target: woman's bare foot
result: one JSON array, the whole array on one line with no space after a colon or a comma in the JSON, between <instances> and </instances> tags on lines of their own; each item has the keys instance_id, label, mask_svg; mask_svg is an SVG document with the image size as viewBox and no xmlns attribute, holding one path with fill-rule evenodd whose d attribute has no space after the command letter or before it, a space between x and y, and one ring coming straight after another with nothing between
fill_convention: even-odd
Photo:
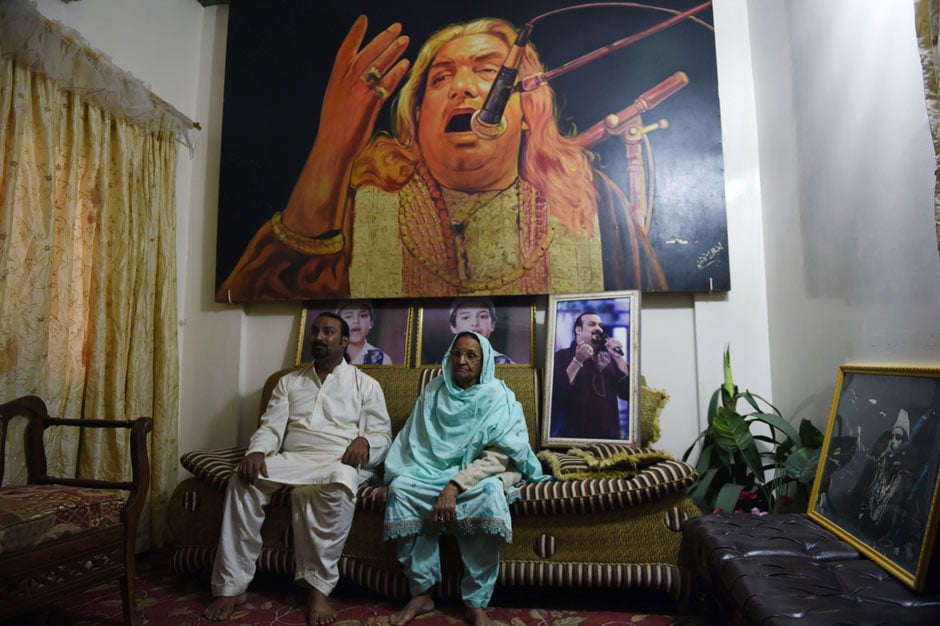
<instances>
[{"instance_id":1,"label":"woman's bare foot","mask_svg":"<svg viewBox=\"0 0 940 626\"><path fill-rule=\"evenodd\" d=\"M495 626L495 623L488 615L485 608L477 607L467 607L466 612L466 616L469 623L474 626Z\"/></svg>"},{"instance_id":2,"label":"woman's bare foot","mask_svg":"<svg viewBox=\"0 0 940 626\"><path fill-rule=\"evenodd\" d=\"M432 611L434 608L434 604L433 600L429 594L420 594L412 598L401 611L393 614L389 617L389 623L393 626L402 626L410 621L418 615Z\"/></svg>"},{"instance_id":3,"label":"woman's bare foot","mask_svg":"<svg viewBox=\"0 0 940 626\"><path fill-rule=\"evenodd\" d=\"M236 596L216 596L209 606L204 610L203 617L212 621L223 621L228 619L236 606L245 603L248 595L244 593Z\"/></svg>"},{"instance_id":4,"label":"woman's bare foot","mask_svg":"<svg viewBox=\"0 0 940 626\"><path fill-rule=\"evenodd\" d=\"M307 615L307 619L309 626L319 626L333 623L336 619L336 615L330 602L328 596L314 589L311 589L308 598Z\"/></svg>"}]
</instances>

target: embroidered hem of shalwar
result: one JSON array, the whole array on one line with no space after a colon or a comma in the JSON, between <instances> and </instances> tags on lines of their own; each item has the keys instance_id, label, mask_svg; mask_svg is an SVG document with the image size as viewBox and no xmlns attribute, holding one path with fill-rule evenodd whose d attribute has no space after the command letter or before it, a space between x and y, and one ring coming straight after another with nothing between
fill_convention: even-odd
<instances>
[{"instance_id":1,"label":"embroidered hem of shalwar","mask_svg":"<svg viewBox=\"0 0 940 626\"><path fill-rule=\"evenodd\" d=\"M457 520L442 527L436 527L441 533L473 535L485 534L502 537L508 543L512 543L512 528L499 518L472 518ZM408 520L394 523L386 522L383 528L383 541L417 535L423 533L432 525L428 522L419 520Z\"/></svg>"}]
</instances>

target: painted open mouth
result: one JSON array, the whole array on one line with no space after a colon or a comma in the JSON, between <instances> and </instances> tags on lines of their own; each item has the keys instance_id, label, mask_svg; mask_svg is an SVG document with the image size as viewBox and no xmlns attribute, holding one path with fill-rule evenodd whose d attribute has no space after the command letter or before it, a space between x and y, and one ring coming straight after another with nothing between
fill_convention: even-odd
<instances>
[{"instance_id":1,"label":"painted open mouth","mask_svg":"<svg viewBox=\"0 0 940 626\"><path fill-rule=\"evenodd\" d=\"M472 112L461 112L453 115L448 122L445 128L445 133L451 133L470 132L471 128L470 124L471 120Z\"/></svg>"}]
</instances>

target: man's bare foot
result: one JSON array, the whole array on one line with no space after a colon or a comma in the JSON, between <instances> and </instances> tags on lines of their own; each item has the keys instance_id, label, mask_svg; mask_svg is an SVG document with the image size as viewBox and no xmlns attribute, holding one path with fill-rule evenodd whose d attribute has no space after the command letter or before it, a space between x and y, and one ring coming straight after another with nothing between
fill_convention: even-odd
<instances>
[{"instance_id":1,"label":"man's bare foot","mask_svg":"<svg viewBox=\"0 0 940 626\"><path fill-rule=\"evenodd\" d=\"M307 615L307 619L309 626L314 626L330 624L335 621L336 615L330 602L328 596L314 589L311 589L308 598Z\"/></svg>"},{"instance_id":2,"label":"man's bare foot","mask_svg":"<svg viewBox=\"0 0 940 626\"><path fill-rule=\"evenodd\" d=\"M248 595L244 593L236 596L216 596L209 606L204 610L203 617L212 621L223 621L228 619L236 606L245 603Z\"/></svg>"},{"instance_id":3,"label":"man's bare foot","mask_svg":"<svg viewBox=\"0 0 940 626\"><path fill-rule=\"evenodd\" d=\"M485 608L477 607L467 607L466 612L466 616L469 623L474 626L495 626L495 623L488 615Z\"/></svg>"},{"instance_id":4,"label":"man's bare foot","mask_svg":"<svg viewBox=\"0 0 940 626\"><path fill-rule=\"evenodd\" d=\"M432 611L434 608L434 604L433 600L429 594L420 594L412 598L401 611L393 614L389 617L389 623L393 626L402 626L410 621L418 615Z\"/></svg>"}]
</instances>

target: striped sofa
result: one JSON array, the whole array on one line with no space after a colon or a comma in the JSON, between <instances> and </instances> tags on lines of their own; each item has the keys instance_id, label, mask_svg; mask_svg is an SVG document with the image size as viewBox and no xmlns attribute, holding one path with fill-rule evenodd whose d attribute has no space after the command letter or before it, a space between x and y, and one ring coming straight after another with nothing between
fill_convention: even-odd
<instances>
[{"instance_id":1,"label":"striped sofa","mask_svg":"<svg viewBox=\"0 0 940 626\"><path fill-rule=\"evenodd\" d=\"M575 454L541 451L540 457L559 480L522 486L521 499L512 505L513 541L502 546L499 585L531 587L604 588L659 591L685 603L693 593L691 573L680 561L681 528L685 520L701 513L684 491L695 480L695 468L652 449L616 450L612 445L592 450L574 450ZM242 446L217 450L188 452L181 457L182 466L195 476L178 484L169 504L168 522L174 546L173 565L180 573L211 569L219 533L222 501L228 477L246 450ZM382 510L369 499L360 497L354 523L340 563L341 575L369 589L396 598L408 597L407 582L394 555L393 544L381 542ZM382 384L395 432L403 425L426 382L439 373L439 369L386 366L361 366ZM262 530L264 546L258 570L292 574L293 564L288 491L286 487L275 496ZM505 381L523 405L534 450L537 446L539 410L542 398L540 369L520 366L498 366L497 375ZM443 597L459 597L460 560L455 541L446 536L442 548L443 583L439 592ZM277 372L266 381L262 396L263 408L277 379L290 369ZM649 428L658 418L658 410L644 402L646 412L656 410L655 419L643 420ZM359 492L362 497L375 487L366 486Z\"/></svg>"}]
</instances>

